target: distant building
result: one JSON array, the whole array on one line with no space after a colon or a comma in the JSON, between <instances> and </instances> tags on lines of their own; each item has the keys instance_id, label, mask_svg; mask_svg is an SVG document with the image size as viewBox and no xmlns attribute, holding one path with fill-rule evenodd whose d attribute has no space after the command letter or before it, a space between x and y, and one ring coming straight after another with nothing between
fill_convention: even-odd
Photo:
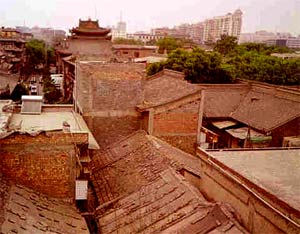
<instances>
[{"instance_id":1,"label":"distant building","mask_svg":"<svg viewBox=\"0 0 300 234\"><path fill-rule=\"evenodd\" d=\"M57 72L63 74L64 78L63 83L63 94L66 101L72 102L73 87L75 80L75 65L76 61L83 60L89 60L108 61L113 58L112 50L111 33L110 35L111 30L107 28L100 27L98 20L93 21L92 19L84 20L79 19L79 24L77 27L70 29L71 35L65 40L61 44L56 50L57 62Z\"/></svg>"},{"instance_id":2,"label":"distant building","mask_svg":"<svg viewBox=\"0 0 300 234\"><path fill-rule=\"evenodd\" d=\"M140 33L127 34L127 38L130 39L139 40L143 42L144 43L146 43L150 41L154 41L154 40L156 41L165 37L165 35L162 35L158 34L160 35L155 34L145 33L140 32Z\"/></svg>"},{"instance_id":3,"label":"distant building","mask_svg":"<svg viewBox=\"0 0 300 234\"><path fill-rule=\"evenodd\" d=\"M300 39L298 38L287 38L285 39L271 39L264 42L264 44L271 46L275 46L286 47L296 49L300 48Z\"/></svg>"},{"instance_id":4,"label":"distant building","mask_svg":"<svg viewBox=\"0 0 300 234\"><path fill-rule=\"evenodd\" d=\"M21 68L22 61L24 56L25 46L24 34L13 28L6 28L2 27L0 30L0 70L1 70L6 73L19 73Z\"/></svg>"},{"instance_id":5,"label":"distant building","mask_svg":"<svg viewBox=\"0 0 300 234\"><path fill-rule=\"evenodd\" d=\"M121 58L126 58L124 59L131 60L137 58L150 56L155 54L157 52L158 48L157 46L152 46L134 45L123 45L119 44L121 45L113 45L113 48L114 54Z\"/></svg>"},{"instance_id":6,"label":"distant building","mask_svg":"<svg viewBox=\"0 0 300 234\"><path fill-rule=\"evenodd\" d=\"M291 38L287 40L286 45L287 47L292 48L300 48L300 38Z\"/></svg>"},{"instance_id":7,"label":"distant building","mask_svg":"<svg viewBox=\"0 0 300 234\"><path fill-rule=\"evenodd\" d=\"M63 40L66 36L66 32L63 30L59 30L51 28L41 28L36 26L32 28L31 27L30 31L36 39L44 40L47 44L54 45L58 42Z\"/></svg>"},{"instance_id":8,"label":"distant building","mask_svg":"<svg viewBox=\"0 0 300 234\"><path fill-rule=\"evenodd\" d=\"M300 48L300 38L293 37L290 33L275 33L262 30L254 33L245 33L241 34L239 41L239 44L251 42L256 43L262 43L271 46L279 46L291 48Z\"/></svg>"},{"instance_id":9,"label":"distant building","mask_svg":"<svg viewBox=\"0 0 300 234\"><path fill-rule=\"evenodd\" d=\"M113 28L112 29L112 39L119 38L127 38L126 23L126 22L125 22L122 21L118 22L117 26Z\"/></svg>"},{"instance_id":10,"label":"distant building","mask_svg":"<svg viewBox=\"0 0 300 234\"><path fill-rule=\"evenodd\" d=\"M238 9L233 13L229 13L224 16L220 16L205 20L204 22L200 22L191 24L184 23L179 25L172 28L164 27L159 28L155 28L151 30L151 34L158 36L171 37L182 39L189 39L199 44L208 43L210 42L213 43L220 39L221 35L224 34L232 36L239 37L241 33L242 19L242 11Z\"/></svg>"},{"instance_id":11,"label":"distant building","mask_svg":"<svg viewBox=\"0 0 300 234\"><path fill-rule=\"evenodd\" d=\"M70 31L71 34L64 43L63 49L64 49L70 52L74 55L88 55L92 56L92 55L100 57L106 57L111 55L111 39L112 37L110 33L111 29L100 27L97 19L94 21L90 19L86 20L81 20L80 18L78 27L72 28Z\"/></svg>"},{"instance_id":12,"label":"distant building","mask_svg":"<svg viewBox=\"0 0 300 234\"><path fill-rule=\"evenodd\" d=\"M242 23L242 11L238 9L233 14L229 13L224 16L220 16L205 20L204 24L204 30L203 41L207 43L209 42L213 43L220 39L222 34L224 34L237 37L239 39L241 31Z\"/></svg>"},{"instance_id":13,"label":"distant building","mask_svg":"<svg viewBox=\"0 0 300 234\"><path fill-rule=\"evenodd\" d=\"M187 39L190 37L189 33L190 29L190 25L188 24L182 24L178 26L176 26L173 28L164 27L160 28L155 28L151 30L151 33L156 36L170 37L178 39Z\"/></svg>"}]
</instances>

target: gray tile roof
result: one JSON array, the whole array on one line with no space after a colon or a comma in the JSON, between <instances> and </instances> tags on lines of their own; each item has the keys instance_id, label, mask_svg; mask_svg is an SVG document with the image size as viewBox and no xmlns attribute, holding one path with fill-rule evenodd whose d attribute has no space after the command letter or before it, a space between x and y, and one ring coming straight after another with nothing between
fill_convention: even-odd
<instances>
[{"instance_id":1,"label":"gray tile roof","mask_svg":"<svg viewBox=\"0 0 300 234\"><path fill-rule=\"evenodd\" d=\"M96 214L100 228L100 232L104 234L109 233L183 233L238 233L247 233L237 223L225 207L220 205L207 202L197 190L188 184L182 176L178 174L171 168L161 172L156 179L137 190L115 201L108 206L101 206L97 209Z\"/></svg>"},{"instance_id":2,"label":"gray tile roof","mask_svg":"<svg viewBox=\"0 0 300 234\"><path fill-rule=\"evenodd\" d=\"M60 234L76 234L78 233L82 234L89 233L84 219L77 211L74 205L71 204L58 199L54 199L44 195L34 192L34 191L23 186L10 184L9 181L0 176L0 227L1 233L6 234L16 233L29 234L55 233Z\"/></svg>"}]
</instances>

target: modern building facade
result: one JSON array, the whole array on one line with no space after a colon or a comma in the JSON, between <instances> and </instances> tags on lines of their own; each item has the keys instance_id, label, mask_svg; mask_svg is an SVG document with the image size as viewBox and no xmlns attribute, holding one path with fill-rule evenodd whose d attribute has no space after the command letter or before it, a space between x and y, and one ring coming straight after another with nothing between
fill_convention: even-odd
<instances>
[{"instance_id":1,"label":"modern building facade","mask_svg":"<svg viewBox=\"0 0 300 234\"><path fill-rule=\"evenodd\" d=\"M204 30L203 41L207 43L208 42L215 42L219 39L220 39L222 34L225 34L230 36L234 36L238 38L239 38L241 32L242 22L242 18L243 12L239 9L233 13L229 13L224 16L218 16L211 19L209 19L205 20L204 25Z\"/></svg>"},{"instance_id":2,"label":"modern building facade","mask_svg":"<svg viewBox=\"0 0 300 234\"><path fill-rule=\"evenodd\" d=\"M126 38L127 36L126 26L126 22L122 21L121 21L119 22L118 22L116 27L112 28L112 39L119 38Z\"/></svg>"}]
</instances>

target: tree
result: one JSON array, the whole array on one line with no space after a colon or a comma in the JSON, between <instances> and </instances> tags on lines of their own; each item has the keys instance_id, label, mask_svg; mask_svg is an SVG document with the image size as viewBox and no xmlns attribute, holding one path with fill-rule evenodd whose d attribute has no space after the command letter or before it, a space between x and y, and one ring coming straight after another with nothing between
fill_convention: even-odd
<instances>
[{"instance_id":1,"label":"tree","mask_svg":"<svg viewBox=\"0 0 300 234\"><path fill-rule=\"evenodd\" d=\"M43 88L44 98L46 103L51 103L51 104L59 102L62 96L62 94L60 90L55 86L54 82L51 78L49 70L49 65L48 65L44 67L43 72Z\"/></svg>"},{"instance_id":2,"label":"tree","mask_svg":"<svg viewBox=\"0 0 300 234\"><path fill-rule=\"evenodd\" d=\"M29 94L29 90L26 87L24 83L20 82L18 82L18 83L15 87L11 94L11 99L16 102L21 101L22 94L23 95L27 95Z\"/></svg>"},{"instance_id":3,"label":"tree","mask_svg":"<svg viewBox=\"0 0 300 234\"><path fill-rule=\"evenodd\" d=\"M226 35L221 35L221 39L217 41L216 45L214 47L214 51L218 52L223 55L227 55L234 50L237 45L237 37L230 36Z\"/></svg>"},{"instance_id":4,"label":"tree","mask_svg":"<svg viewBox=\"0 0 300 234\"><path fill-rule=\"evenodd\" d=\"M206 52L199 48L195 48L190 52L186 51L183 49L177 49L171 52L168 56L168 58L165 62L149 65L148 70L148 75L150 75L150 72L159 71L166 68L182 72L185 74L185 78L193 83L231 83L232 81L231 73L222 67L222 58L219 53L214 52L210 53Z\"/></svg>"},{"instance_id":5,"label":"tree","mask_svg":"<svg viewBox=\"0 0 300 234\"><path fill-rule=\"evenodd\" d=\"M26 79L31 75L34 74L40 74L42 71L45 64L50 63L55 63L55 56L54 49L46 46L45 42L41 40L33 39L25 44L25 52L26 58L23 66L21 70L21 76Z\"/></svg>"},{"instance_id":6,"label":"tree","mask_svg":"<svg viewBox=\"0 0 300 234\"><path fill-rule=\"evenodd\" d=\"M182 41L176 39L171 37L165 37L167 38L163 38L157 41L157 46L159 47L158 52L162 54L163 53L166 51L168 53L169 53L174 50L178 48L181 48L183 45Z\"/></svg>"},{"instance_id":7,"label":"tree","mask_svg":"<svg viewBox=\"0 0 300 234\"><path fill-rule=\"evenodd\" d=\"M113 44L117 44L132 45L143 45L144 43L140 40L131 39L121 38L116 38L113 40Z\"/></svg>"}]
</instances>

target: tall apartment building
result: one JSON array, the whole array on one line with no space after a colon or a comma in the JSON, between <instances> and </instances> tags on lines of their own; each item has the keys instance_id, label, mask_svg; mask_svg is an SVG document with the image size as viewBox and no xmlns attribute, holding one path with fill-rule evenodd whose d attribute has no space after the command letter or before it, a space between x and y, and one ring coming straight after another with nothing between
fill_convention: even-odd
<instances>
[{"instance_id":1,"label":"tall apartment building","mask_svg":"<svg viewBox=\"0 0 300 234\"><path fill-rule=\"evenodd\" d=\"M205 20L204 25L203 41L206 42L215 42L219 39L220 39L222 34L225 34L230 36L234 36L238 38L239 38L241 32L242 20L242 11L238 9L233 13L229 13L224 16L218 16L211 19L209 19Z\"/></svg>"},{"instance_id":2,"label":"tall apartment building","mask_svg":"<svg viewBox=\"0 0 300 234\"><path fill-rule=\"evenodd\" d=\"M118 22L116 27L112 28L112 39L117 38L125 38L127 37L126 28L126 22L122 21L121 21L119 22Z\"/></svg>"}]
</instances>

